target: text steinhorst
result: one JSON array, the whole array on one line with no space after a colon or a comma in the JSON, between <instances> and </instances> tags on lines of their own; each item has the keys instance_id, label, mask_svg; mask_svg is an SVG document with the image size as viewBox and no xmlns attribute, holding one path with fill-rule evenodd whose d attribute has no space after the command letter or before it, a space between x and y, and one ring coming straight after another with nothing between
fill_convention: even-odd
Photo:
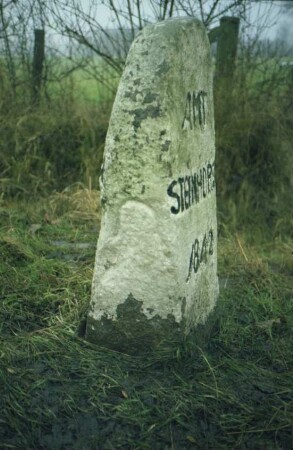
<instances>
[{"instance_id":1,"label":"text steinhorst","mask_svg":"<svg viewBox=\"0 0 293 450\"><path fill-rule=\"evenodd\" d=\"M177 214L186 210L208 196L215 188L215 175L214 170L215 164L214 163L209 163L203 167L189 175L181 176L171 182L167 189L168 196L176 200L176 204L170 208L171 214Z\"/></svg>"}]
</instances>

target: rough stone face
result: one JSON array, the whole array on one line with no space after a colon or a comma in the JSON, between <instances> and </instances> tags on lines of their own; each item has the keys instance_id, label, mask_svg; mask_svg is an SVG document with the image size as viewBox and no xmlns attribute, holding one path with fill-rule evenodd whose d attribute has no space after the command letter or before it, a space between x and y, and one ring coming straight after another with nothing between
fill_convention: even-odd
<instances>
[{"instance_id":1,"label":"rough stone face","mask_svg":"<svg viewBox=\"0 0 293 450\"><path fill-rule=\"evenodd\" d=\"M131 47L112 111L106 143L101 188L103 212L93 280L91 306L87 322L86 338L97 343L128 352L155 347L166 338L184 335L198 324L203 323L214 307L218 296L217 263L217 233L214 159L215 155L211 58L208 39L203 25L198 20L181 18L162 22L146 27L137 37Z\"/></svg>"}]
</instances>

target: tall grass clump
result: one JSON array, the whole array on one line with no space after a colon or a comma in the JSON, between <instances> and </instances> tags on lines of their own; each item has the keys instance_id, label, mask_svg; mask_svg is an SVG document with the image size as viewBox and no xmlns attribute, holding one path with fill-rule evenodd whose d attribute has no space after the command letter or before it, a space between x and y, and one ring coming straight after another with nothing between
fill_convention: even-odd
<instances>
[{"instance_id":1,"label":"tall grass clump","mask_svg":"<svg viewBox=\"0 0 293 450\"><path fill-rule=\"evenodd\" d=\"M277 60L262 61L256 57L243 52L239 59L232 86L220 81L215 85L215 116L216 130L218 203L220 224L232 230L253 225L268 227L277 234L286 234L290 228L290 191L292 187L292 135L292 68L281 66Z\"/></svg>"},{"instance_id":2,"label":"tall grass clump","mask_svg":"<svg viewBox=\"0 0 293 450\"><path fill-rule=\"evenodd\" d=\"M107 128L111 105L111 101L97 103L81 101L78 88L73 82L67 79L59 82L54 88L53 94L45 95L45 90L38 104L32 103L27 87L20 87L16 93L12 93L9 88L9 80L4 77L2 81L2 87L0 95L0 116L1 126L0 159L0 189L4 195L14 196L26 196L43 195L53 190L62 190L72 183L81 182L87 185L98 185L99 168L102 160L104 141Z\"/></svg>"}]
</instances>

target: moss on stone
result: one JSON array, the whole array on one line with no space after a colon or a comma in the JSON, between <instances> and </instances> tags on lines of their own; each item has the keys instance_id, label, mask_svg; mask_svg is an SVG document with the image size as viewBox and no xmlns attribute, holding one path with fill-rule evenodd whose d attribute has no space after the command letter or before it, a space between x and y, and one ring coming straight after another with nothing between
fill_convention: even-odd
<instances>
[{"instance_id":1,"label":"moss on stone","mask_svg":"<svg viewBox=\"0 0 293 450\"><path fill-rule=\"evenodd\" d=\"M183 321L179 324L176 322L174 316L170 314L164 319L157 315L150 319L143 313L142 302L137 300L130 294L123 304L118 305L117 310L117 320L109 319L106 314L99 320L94 319L92 316L88 316L86 331L86 339L92 342L115 350L132 354L151 351L159 347L160 343L169 339L182 339L184 327Z\"/></svg>"}]
</instances>

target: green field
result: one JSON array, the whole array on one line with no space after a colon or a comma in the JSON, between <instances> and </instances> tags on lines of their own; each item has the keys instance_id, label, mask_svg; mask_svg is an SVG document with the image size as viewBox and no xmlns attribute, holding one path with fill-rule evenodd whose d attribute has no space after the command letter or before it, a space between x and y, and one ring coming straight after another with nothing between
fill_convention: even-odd
<instances>
[{"instance_id":1,"label":"green field","mask_svg":"<svg viewBox=\"0 0 293 450\"><path fill-rule=\"evenodd\" d=\"M60 96L60 89L68 92L68 90L72 93L75 100L82 104L93 105L112 101L118 85L121 74L116 71L105 63L101 58L92 56L86 60L76 58L74 61L68 60L64 57L57 58L53 58L47 62L51 73L51 80L47 86L49 95Z\"/></svg>"},{"instance_id":2,"label":"green field","mask_svg":"<svg viewBox=\"0 0 293 450\"><path fill-rule=\"evenodd\" d=\"M0 449L179 449L290 449L292 444L293 394L293 362L292 345L293 321L291 248L289 240L265 240L258 235L222 234L219 240L219 274L221 289L217 318L212 325L210 340L206 345L190 337L184 342L165 342L157 352L145 355L129 356L89 344L83 340L83 324L89 300L95 249L100 219L99 192L76 186L61 193L56 193L38 202L2 201L0 210L1 230L0 238L1 316L0 368L1 387Z\"/></svg>"}]
</instances>

